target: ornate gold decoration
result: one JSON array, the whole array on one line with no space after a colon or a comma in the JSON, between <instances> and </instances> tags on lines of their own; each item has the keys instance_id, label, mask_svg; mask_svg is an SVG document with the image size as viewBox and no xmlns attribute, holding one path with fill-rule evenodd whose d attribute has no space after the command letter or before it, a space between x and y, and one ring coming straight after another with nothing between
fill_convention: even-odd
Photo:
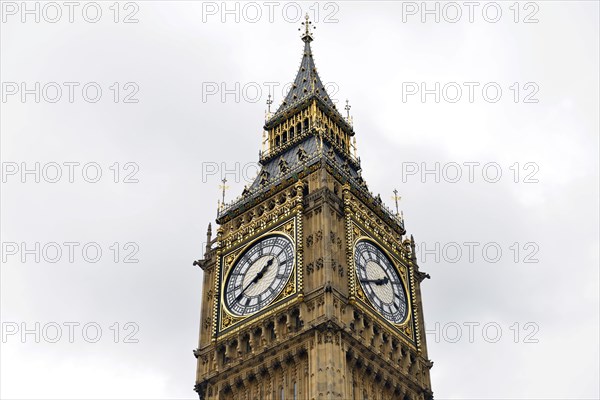
<instances>
[{"instance_id":1,"label":"ornate gold decoration","mask_svg":"<svg viewBox=\"0 0 600 400\"><path fill-rule=\"evenodd\" d=\"M293 188L288 188L283 191L281 196L268 198L233 219L226 222L222 226L225 233L222 239L224 248L229 248L237 246L238 244L246 242L277 225L281 221L288 218L298 211L297 202L297 189ZM294 237L296 232L290 232L290 236ZM283 227L284 232L287 227Z\"/></svg>"},{"instance_id":2,"label":"ornate gold decoration","mask_svg":"<svg viewBox=\"0 0 600 400\"><path fill-rule=\"evenodd\" d=\"M284 228L284 232L288 234L289 236L294 237L295 232L294 231L294 221L292 221L287 224L286 224Z\"/></svg>"},{"instance_id":3,"label":"ornate gold decoration","mask_svg":"<svg viewBox=\"0 0 600 400\"><path fill-rule=\"evenodd\" d=\"M227 313L223 313L222 321L221 325L221 329L225 329L243 319L244 318L237 318Z\"/></svg>"},{"instance_id":4,"label":"ornate gold decoration","mask_svg":"<svg viewBox=\"0 0 600 400\"><path fill-rule=\"evenodd\" d=\"M216 254L216 264L214 280L214 296L213 303L212 330L211 334L213 343L217 338L217 321L219 310L219 299L218 294L220 291L220 274L221 254L221 250L219 247ZM222 230L220 227L217 233L218 239L222 234Z\"/></svg>"},{"instance_id":5,"label":"ornate gold decoration","mask_svg":"<svg viewBox=\"0 0 600 400\"><path fill-rule=\"evenodd\" d=\"M304 251L303 248L303 193L304 183L300 181L295 184L294 188L296 191L295 205L296 213L297 234L295 237L296 241L297 263L296 274L298 287L296 289L299 295L299 299L302 300L304 294L303 291L303 273L304 269L303 264Z\"/></svg>"},{"instance_id":6,"label":"ornate gold decoration","mask_svg":"<svg viewBox=\"0 0 600 400\"><path fill-rule=\"evenodd\" d=\"M417 309L416 307L412 307L412 314L414 322L415 332L414 338L419 352L421 349L421 339L420 332L418 328L419 324L419 319ZM410 287L411 303L415 305L417 300L416 296L414 276L414 266L412 262L409 262L410 269L408 274L410 281Z\"/></svg>"},{"instance_id":7,"label":"ornate gold decoration","mask_svg":"<svg viewBox=\"0 0 600 400\"><path fill-rule=\"evenodd\" d=\"M346 260L349 273L347 274L348 278L349 300L350 303L354 303L356 294L355 273L350 271L355 271L354 261L354 257L352 249L352 245L354 238L358 234L354 234L352 219L351 196L349 184L344 184L342 188L342 195L344 207L346 250Z\"/></svg>"},{"instance_id":8,"label":"ornate gold decoration","mask_svg":"<svg viewBox=\"0 0 600 400\"><path fill-rule=\"evenodd\" d=\"M233 322L233 318L227 314L226 313L223 317L222 327L228 327Z\"/></svg>"},{"instance_id":9,"label":"ornate gold decoration","mask_svg":"<svg viewBox=\"0 0 600 400\"><path fill-rule=\"evenodd\" d=\"M356 288L356 294L358 298L364 301L366 300L366 297L362 288L360 285L357 285Z\"/></svg>"},{"instance_id":10,"label":"ornate gold decoration","mask_svg":"<svg viewBox=\"0 0 600 400\"><path fill-rule=\"evenodd\" d=\"M294 279L290 279L282 291L272 303L276 303L283 299L287 298L288 297L295 292L295 284Z\"/></svg>"},{"instance_id":11,"label":"ornate gold decoration","mask_svg":"<svg viewBox=\"0 0 600 400\"><path fill-rule=\"evenodd\" d=\"M224 285L229 272L234 265L238 257L249 247L265 236L272 234L283 234L289 237L294 244L296 261L292 274L288 282L280 294L273 301L269 307L299 292L302 284L302 276L301 272L302 264L302 225L301 221L302 215L302 201L299 200L293 210L284 221L276 219L275 223L265 224L263 230L257 229L251 237L240 233L247 228L243 223L239 225L239 229L230 232L225 243L229 246L219 250L225 255L217 259L227 265L227 269L223 268L219 280L219 285ZM231 314L224 306L222 287L217 293L218 312L221 316L221 322L219 328L215 328L215 337L218 331L227 330L235 326L235 330L244 325L243 321L253 321L253 315L239 316ZM289 196L278 197L283 203L288 204ZM276 215L265 212L261 218L271 218ZM237 243L237 239L246 237L246 242L242 245ZM274 309L279 309L281 305L267 311L266 316L271 315ZM296 195L302 195L301 188L295 191ZM219 340L223 337L228 337L219 334ZM262 310L256 313L261 314ZM231 240L233 236L236 240Z\"/></svg>"},{"instance_id":12,"label":"ornate gold decoration","mask_svg":"<svg viewBox=\"0 0 600 400\"><path fill-rule=\"evenodd\" d=\"M385 251L388 256L398 271L406 292L408 309L406 319L398 324L396 324L386 321L414 341L418 349L420 345L420 339L418 335L412 336L413 326L416 328L418 322L416 307L412 306L416 304L416 295L412 270L412 264L409 260L410 270L403 265L403 261L399 259L398 254ZM365 304L360 306L375 318L381 318L378 313L372 310L360 285L355 285L355 292L357 297ZM381 243L368 236L361 228L354 224L354 229L358 229L361 235L355 237L352 246L352 254L354 251L354 243L363 239L369 240L379 245L385 250L385 246L382 246ZM356 275L356 269L354 266L352 274L355 280L358 279ZM409 327L410 334L407 334L406 327Z\"/></svg>"},{"instance_id":13,"label":"ornate gold decoration","mask_svg":"<svg viewBox=\"0 0 600 400\"><path fill-rule=\"evenodd\" d=\"M227 274L232 266L233 262L235 259L237 255L236 252L225 257L224 264L223 263L224 275L226 275Z\"/></svg>"}]
</instances>

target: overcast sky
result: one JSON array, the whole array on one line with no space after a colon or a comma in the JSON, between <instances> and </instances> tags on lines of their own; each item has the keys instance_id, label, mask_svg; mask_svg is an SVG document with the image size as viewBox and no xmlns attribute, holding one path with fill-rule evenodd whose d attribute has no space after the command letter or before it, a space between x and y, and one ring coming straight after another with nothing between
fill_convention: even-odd
<instances>
[{"instance_id":1,"label":"overcast sky","mask_svg":"<svg viewBox=\"0 0 600 400\"><path fill-rule=\"evenodd\" d=\"M433 390L437 399L595 399L599 397L599 238L598 225L599 2L479 3L473 10L460 3L427 3L440 16L424 13L421 2L387 2L229 3L230 15L217 3L141 1L113 6L111 2L77 3L70 19L68 6L28 2L31 15L23 11L21 2L2 2L1 49L1 156L2 160L1 227L1 398L71 398L196 399L193 392L202 274L191 262L202 257L207 224L215 219L221 173L228 172L227 199L233 199L255 174L268 91L274 85L274 108L284 98L284 85L294 79L302 54L298 9L309 13L317 25L313 50L319 74L342 109L349 98L365 180L393 208L392 190L398 189L408 231L419 245L420 267L433 277L422 284Z\"/></svg>"}]
</instances>

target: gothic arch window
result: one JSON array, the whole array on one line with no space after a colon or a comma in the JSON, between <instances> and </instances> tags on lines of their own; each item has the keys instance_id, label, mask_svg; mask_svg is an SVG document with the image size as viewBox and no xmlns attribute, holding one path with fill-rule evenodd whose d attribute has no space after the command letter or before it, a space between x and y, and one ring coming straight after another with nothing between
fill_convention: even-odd
<instances>
[{"instance_id":1,"label":"gothic arch window","mask_svg":"<svg viewBox=\"0 0 600 400\"><path fill-rule=\"evenodd\" d=\"M276 147L280 146L280 137L278 134L275 139L275 145Z\"/></svg>"},{"instance_id":2,"label":"gothic arch window","mask_svg":"<svg viewBox=\"0 0 600 400\"><path fill-rule=\"evenodd\" d=\"M276 336L274 324L272 321L268 326L268 332L270 340L272 341L276 339Z\"/></svg>"},{"instance_id":3,"label":"gothic arch window","mask_svg":"<svg viewBox=\"0 0 600 400\"><path fill-rule=\"evenodd\" d=\"M291 127L289 131L289 137L290 141L294 139L294 127Z\"/></svg>"},{"instance_id":4,"label":"gothic arch window","mask_svg":"<svg viewBox=\"0 0 600 400\"><path fill-rule=\"evenodd\" d=\"M296 309L293 313L292 315L293 317L294 326L295 330L299 330L301 329L303 324L301 319L300 316L300 311Z\"/></svg>"},{"instance_id":5,"label":"gothic arch window","mask_svg":"<svg viewBox=\"0 0 600 400\"><path fill-rule=\"evenodd\" d=\"M227 363L226 351L224 346L221 346L218 351L219 356L219 360L222 366L226 365Z\"/></svg>"},{"instance_id":6,"label":"gothic arch window","mask_svg":"<svg viewBox=\"0 0 600 400\"><path fill-rule=\"evenodd\" d=\"M284 389L283 387L280 387L280 395L279 399L281 400L285 400L285 396Z\"/></svg>"},{"instance_id":7,"label":"gothic arch window","mask_svg":"<svg viewBox=\"0 0 600 400\"><path fill-rule=\"evenodd\" d=\"M284 131L282 135L282 144L285 144L286 143L288 138L288 134L287 131Z\"/></svg>"},{"instance_id":8,"label":"gothic arch window","mask_svg":"<svg viewBox=\"0 0 600 400\"><path fill-rule=\"evenodd\" d=\"M302 132L302 126L300 122L298 122L296 126L296 132L299 136Z\"/></svg>"},{"instance_id":9,"label":"gothic arch window","mask_svg":"<svg viewBox=\"0 0 600 400\"><path fill-rule=\"evenodd\" d=\"M252 349L251 346L250 339L249 335L245 335L242 340L243 340L243 344L244 350L246 354L251 353Z\"/></svg>"},{"instance_id":10,"label":"gothic arch window","mask_svg":"<svg viewBox=\"0 0 600 400\"><path fill-rule=\"evenodd\" d=\"M288 317L287 315L282 315L278 320L278 325L277 323L278 329L278 333L282 335L284 337L287 335Z\"/></svg>"},{"instance_id":11,"label":"gothic arch window","mask_svg":"<svg viewBox=\"0 0 600 400\"><path fill-rule=\"evenodd\" d=\"M303 122L303 130L305 131L309 129L309 122L308 118L305 118Z\"/></svg>"}]
</instances>

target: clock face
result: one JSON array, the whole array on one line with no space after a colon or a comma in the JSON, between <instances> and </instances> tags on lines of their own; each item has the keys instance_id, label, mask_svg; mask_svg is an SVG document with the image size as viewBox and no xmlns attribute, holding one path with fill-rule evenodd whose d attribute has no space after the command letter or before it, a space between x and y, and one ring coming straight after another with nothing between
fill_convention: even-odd
<instances>
[{"instance_id":1,"label":"clock face","mask_svg":"<svg viewBox=\"0 0 600 400\"><path fill-rule=\"evenodd\" d=\"M294 265L294 249L292 241L285 235L271 235L258 240L240 256L233 267L227 278L224 295L225 304L229 311L239 316L245 316L255 313L270 304L283 290L291 275Z\"/></svg>"},{"instance_id":2,"label":"clock face","mask_svg":"<svg viewBox=\"0 0 600 400\"><path fill-rule=\"evenodd\" d=\"M368 299L375 309L388 320L397 324L405 320L408 312L408 304L405 290L399 275L397 271L390 260L382 250L377 246L369 241L361 240L356 243L354 258L358 279Z\"/></svg>"}]
</instances>

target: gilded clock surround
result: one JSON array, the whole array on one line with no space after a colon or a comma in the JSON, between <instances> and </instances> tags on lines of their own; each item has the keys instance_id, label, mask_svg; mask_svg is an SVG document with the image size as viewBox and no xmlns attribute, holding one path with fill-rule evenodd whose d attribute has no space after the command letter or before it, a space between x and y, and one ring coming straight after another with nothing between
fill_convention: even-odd
<instances>
[{"instance_id":1,"label":"gilded clock surround","mask_svg":"<svg viewBox=\"0 0 600 400\"><path fill-rule=\"evenodd\" d=\"M354 251L356 243L360 240L368 240L378 245L394 263L406 291L408 309L407 317L401 324L394 324L386 320L387 325L393 330L401 333L402 337L408 343L413 344L420 348L421 344L420 338L421 334L418 328L418 314L412 305L417 299L414 287L413 255L410 250L410 246L400 240L403 230L395 226L389 226L351 193L350 187L346 185L343 189L347 247L352 250L347 253L347 263L353 274L348 274L349 302L358 305L369 315L373 318L377 318L377 313L368 302L360 284L357 283L356 267L354 261Z\"/></svg>"},{"instance_id":2,"label":"gilded clock surround","mask_svg":"<svg viewBox=\"0 0 600 400\"><path fill-rule=\"evenodd\" d=\"M266 312L268 313L270 309L276 306L283 301L292 299L297 292L298 273L297 262L296 259L292 268L292 272L282 290L269 305L262 309L250 314L242 316L237 315L229 310L225 304L224 293L224 285L230 272L233 268L238 260L244 253L248 249L263 239L275 235L281 235L289 239L293 246L294 258L297 259L297 250L296 217L295 215L290 219L285 221L271 230L253 239L246 244L224 251L224 255L221 256L222 273L223 279L215 289L220 295L220 312L219 319L220 323L217 332L223 332L241 322L258 314Z\"/></svg>"},{"instance_id":3,"label":"gilded clock surround","mask_svg":"<svg viewBox=\"0 0 600 400\"><path fill-rule=\"evenodd\" d=\"M428 358L425 338L420 284L427 275L419 270L412 236L407 237L403 219L384 205L380 197L372 194L361 175L361 163L356 154L356 142L352 119L341 115L323 87L315 67L310 43L313 39L306 20L303 36L304 49L300 68L290 91L276 112L268 113L264 128L264 143L259 159L262 169L253 183L236 200L219 208L217 236L213 238L209 224L204 258L193 263L204 270L199 343L194 353L197 360L196 391L201 399L222 400L339 399L361 400L365 398L413 400L431 400L432 395L429 371L433 364ZM237 316L225 308L223 291L229 273L244 251L263 238L274 234L283 234L291 240L295 249L295 266L282 292L266 307L249 315ZM366 299L356 272L353 253L358 240L368 240L377 245L389 259L398 273L407 297L406 319L398 324L390 322L377 312Z\"/></svg>"},{"instance_id":4,"label":"gilded clock surround","mask_svg":"<svg viewBox=\"0 0 600 400\"><path fill-rule=\"evenodd\" d=\"M399 323L395 323L388 320L387 322L398 329L405 333L404 327L412 322L411 319L412 309L411 305L412 297L410 294L412 291L409 285L407 285L407 281L409 281L409 268L401 264L400 260L384 249L382 245L368 236L363 235L356 238L353 244L353 255L356 250L356 246L359 241L366 241L372 243L381 249L382 252L390 259L393 267L397 272L406 295L407 295L406 304L407 308L406 317ZM356 295L363 303L372 308L371 312L376 313L377 312L366 297L363 289L360 284L356 286L357 291ZM354 280L359 279L355 265L353 270L355 275Z\"/></svg>"}]
</instances>

